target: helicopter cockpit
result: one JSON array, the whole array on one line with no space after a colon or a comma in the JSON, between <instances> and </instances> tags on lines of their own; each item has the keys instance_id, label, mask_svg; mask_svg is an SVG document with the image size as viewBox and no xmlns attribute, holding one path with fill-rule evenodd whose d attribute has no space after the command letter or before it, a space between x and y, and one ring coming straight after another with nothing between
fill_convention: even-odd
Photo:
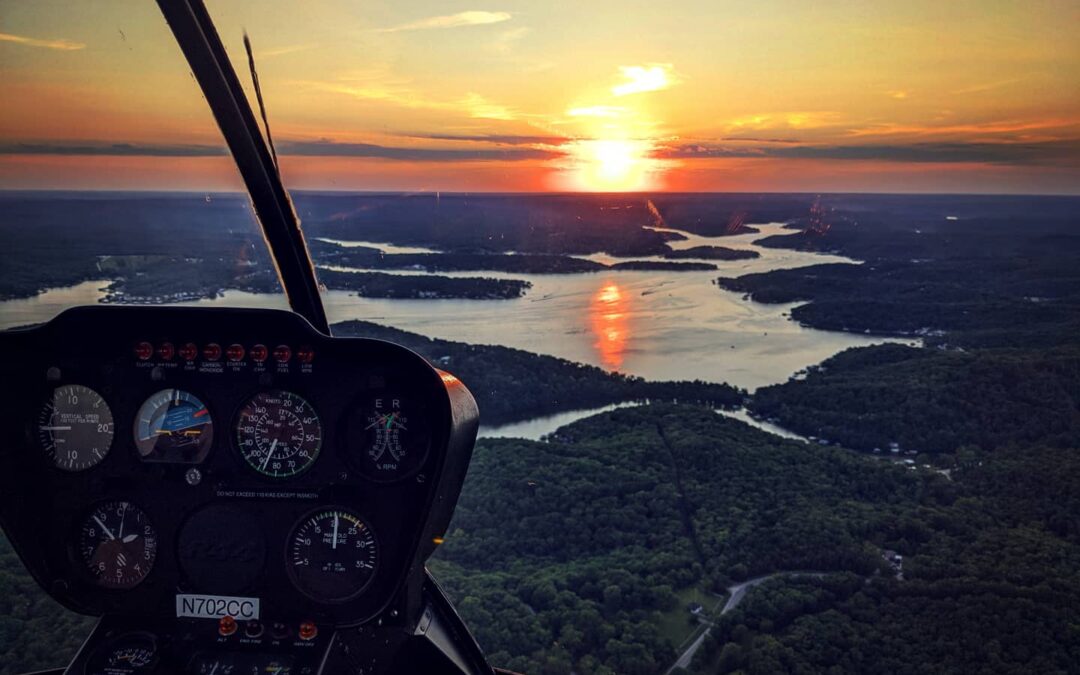
<instances>
[{"instance_id":1,"label":"helicopter cockpit","mask_svg":"<svg viewBox=\"0 0 1080 675\"><path fill-rule=\"evenodd\" d=\"M475 641L423 565L442 541L461 488L477 431L478 407L463 383L402 346L375 339L331 337L307 247L272 153L206 9L200 0L162 0L158 3L235 158L293 312L275 309L120 306L86 306L69 309L45 324L0 334L3 378L0 521L14 549L41 588L67 608L101 619L64 673L92 675L131 673L492 673Z\"/></svg>"}]
</instances>

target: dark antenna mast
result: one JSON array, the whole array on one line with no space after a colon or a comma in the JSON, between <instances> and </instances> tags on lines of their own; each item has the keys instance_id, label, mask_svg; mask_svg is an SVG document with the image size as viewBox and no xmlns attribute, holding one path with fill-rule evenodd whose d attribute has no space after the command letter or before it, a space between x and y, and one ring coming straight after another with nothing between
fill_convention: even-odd
<instances>
[{"instance_id":1,"label":"dark antenna mast","mask_svg":"<svg viewBox=\"0 0 1080 675\"><path fill-rule=\"evenodd\" d=\"M245 30L243 34L243 40L247 55L249 67L259 107L265 133L275 168L280 172L277 156L269 125L266 109L256 68L252 45L248 35Z\"/></svg>"}]
</instances>

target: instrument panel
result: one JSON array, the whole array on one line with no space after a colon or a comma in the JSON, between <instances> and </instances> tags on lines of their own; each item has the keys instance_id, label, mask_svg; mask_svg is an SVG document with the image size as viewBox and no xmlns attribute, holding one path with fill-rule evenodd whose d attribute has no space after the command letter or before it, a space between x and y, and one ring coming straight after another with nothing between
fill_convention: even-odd
<instances>
[{"instance_id":1,"label":"instrument panel","mask_svg":"<svg viewBox=\"0 0 1080 675\"><path fill-rule=\"evenodd\" d=\"M469 458L477 426L475 402L462 384L403 347L377 340L324 337L294 313L261 310L136 307L89 307L70 310L37 328L0 334L4 386L0 401L0 522L36 581L61 603L82 613L165 618L242 618L265 625L360 625L379 614L422 574L423 564L443 538ZM247 616L230 615L229 601L249 603Z\"/></svg>"}]
</instances>

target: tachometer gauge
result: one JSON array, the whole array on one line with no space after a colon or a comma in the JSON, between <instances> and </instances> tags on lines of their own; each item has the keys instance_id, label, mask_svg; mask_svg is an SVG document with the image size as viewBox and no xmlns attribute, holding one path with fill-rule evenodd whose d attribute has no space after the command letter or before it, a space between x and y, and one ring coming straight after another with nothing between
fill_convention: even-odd
<instances>
[{"instance_id":1,"label":"tachometer gauge","mask_svg":"<svg viewBox=\"0 0 1080 675\"><path fill-rule=\"evenodd\" d=\"M299 590L316 601L330 603L346 601L363 591L374 576L378 562L378 547L374 533L360 517L344 509L325 508L308 515L295 526L287 548L287 568L290 578Z\"/></svg>"},{"instance_id":2,"label":"tachometer gauge","mask_svg":"<svg viewBox=\"0 0 1080 675\"><path fill-rule=\"evenodd\" d=\"M134 430L136 447L143 461L152 462L196 464L204 460L213 443L213 420L205 404L193 394L179 389L164 389L152 395L142 404L135 419Z\"/></svg>"},{"instance_id":3,"label":"tachometer gauge","mask_svg":"<svg viewBox=\"0 0 1080 675\"><path fill-rule=\"evenodd\" d=\"M65 385L55 389L39 412L36 428L39 440L42 446L56 467L72 472L85 470L95 466L103 460L111 448L115 431L112 413L104 398L94 390L81 385Z\"/></svg>"},{"instance_id":4,"label":"tachometer gauge","mask_svg":"<svg viewBox=\"0 0 1080 675\"><path fill-rule=\"evenodd\" d=\"M95 652L86 668L87 675L122 675L149 672L157 663L157 641L154 635L144 632L137 632L123 635L107 642Z\"/></svg>"},{"instance_id":5,"label":"tachometer gauge","mask_svg":"<svg viewBox=\"0 0 1080 675\"><path fill-rule=\"evenodd\" d=\"M322 442L322 429L320 419L309 402L297 395L283 390L273 390L257 393L240 410L236 430L238 447L242 456L253 469L262 475L274 478L285 478L297 475L310 468L318 457Z\"/></svg>"},{"instance_id":6,"label":"tachometer gauge","mask_svg":"<svg viewBox=\"0 0 1080 675\"><path fill-rule=\"evenodd\" d=\"M85 520L79 534L78 551L90 574L98 585L110 589L130 589L142 582L150 572L153 567L157 551L157 534L147 515L138 507L127 501L110 501L98 505Z\"/></svg>"},{"instance_id":7,"label":"tachometer gauge","mask_svg":"<svg viewBox=\"0 0 1080 675\"><path fill-rule=\"evenodd\" d=\"M349 461L367 477L375 481L386 482L397 480L410 476L420 468L427 456L430 443L430 432L423 409L417 404L404 398L386 395L374 397L361 403L349 418L347 440L348 446L347 450Z\"/></svg>"}]
</instances>

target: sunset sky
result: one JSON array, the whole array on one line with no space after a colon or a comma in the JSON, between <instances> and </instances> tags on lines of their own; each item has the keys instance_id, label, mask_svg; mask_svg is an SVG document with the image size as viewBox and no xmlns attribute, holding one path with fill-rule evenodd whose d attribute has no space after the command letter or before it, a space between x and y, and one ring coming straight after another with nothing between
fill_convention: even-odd
<instances>
[{"instance_id":1,"label":"sunset sky","mask_svg":"<svg viewBox=\"0 0 1080 675\"><path fill-rule=\"evenodd\" d=\"M973 192L1080 193L1080 4L1074 0L1013 2L948 0L885 2L579 0L575 2L373 2L326 0L299 2L207 2L244 82L250 81L240 38L250 33L286 184L296 189L492 191L580 190ZM15 2L0 0L0 72L6 90L0 112L0 188L149 189L219 190L240 185L211 115L153 1Z\"/></svg>"}]
</instances>

